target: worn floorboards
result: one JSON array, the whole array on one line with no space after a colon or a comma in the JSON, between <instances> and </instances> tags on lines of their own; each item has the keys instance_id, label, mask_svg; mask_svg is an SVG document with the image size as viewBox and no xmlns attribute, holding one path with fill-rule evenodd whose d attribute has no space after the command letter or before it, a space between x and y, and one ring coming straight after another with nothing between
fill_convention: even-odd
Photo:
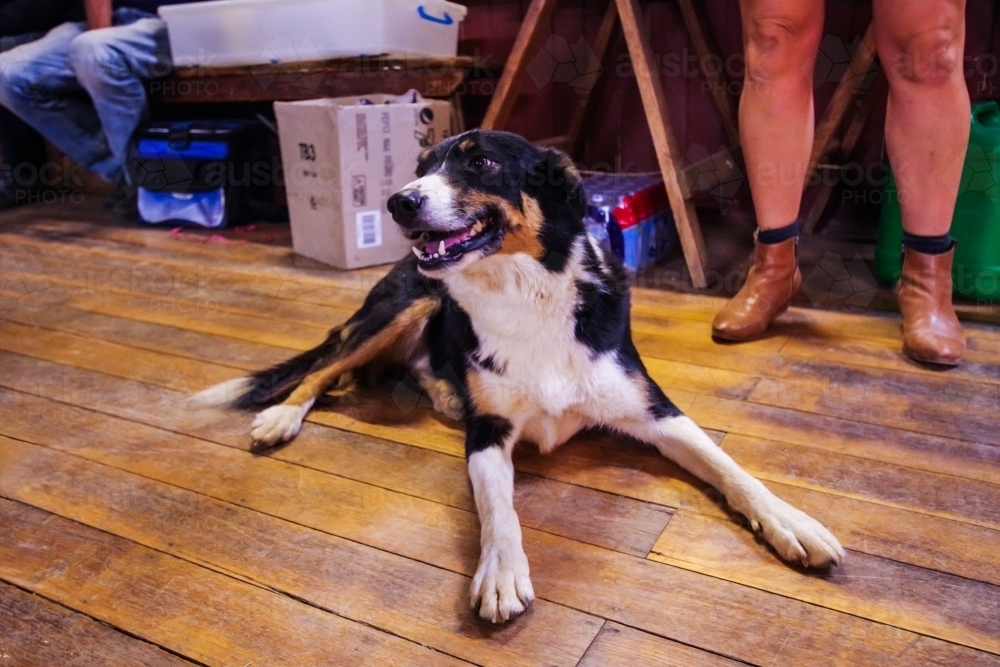
<instances>
[{"instance_id":1,"label":"worn floorboards","mask_svg":"<svg viewBox=\"0 0 1000 667\"><path fill-rule=\"evenodd\" d=\"M899 354L899 320L891 313L792 308L764 339L738 346L712 343L708 329L719 298L637 288L632 320L636 343L654 379L736 459L780 495L828 524L849 551L846 563L830 573L808 573L783 564L699 482L648 449L598 432L580 436L553 456L519 451L516 500L538 600L526 615L499 629L481 623L467 607L468 586L477 562L478 528L464 467L461 425L437 417L418 397L385 388L316 409L296 442L260 457L247 452L249 415L218 410L191 411L188 394L309 347L356 308L385 268L339 273L292 254L286 228L270 225L209 235L132 228L68 209L35 207L0 216L0 664L23 665L549 665L1000 665L1000 330L989 324L968 324L969 354L963 367L944 374L912 364Z\"/></svg>"}]
</instances>

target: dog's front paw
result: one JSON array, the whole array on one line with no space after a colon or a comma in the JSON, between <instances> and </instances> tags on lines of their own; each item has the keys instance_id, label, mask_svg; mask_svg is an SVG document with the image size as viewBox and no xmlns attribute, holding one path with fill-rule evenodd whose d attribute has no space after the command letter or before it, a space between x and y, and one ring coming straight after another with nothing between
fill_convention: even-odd
<instances>
[{"instance_id":1,"label":"dog's front paw","mask_svg":"<svg viewBox=\"0 0 1000 667\"><path fill-rule=\"evenodd\" d=\"M251 436L255 448L269 447L293 439L298 433L308 408L302 406L284 405L277 405L268 408L258 414L251 426Z\"/></svg>"},{"instance_id":2,"label":"dog's front paw","mask_svg":"<svg viewBox=\"0 0 1000 667\"><path fill-rule=\"evenodd\" d=\"M479 565L471 586L471 602L473 610L478 607L480 617L495 623L502 623L521 614L534 599L534 594L529 575L528 561L520 545L487 545L482 552Z\"/></svg>"},{"instance_id":3,"label":"dog's front paw","mask_svg":"<svg viewBox=\"0 0 1000 667\"><path fill-rule=\"evenodd\" d=\"M794 562L799 562L806 567L823 568L838 564L844 560L845 556L844 550L834 535L820 523L808 515L773 495L768 501L764 510L755 517L750 517L753 528L761 533L783 559Z\"/></svg>"}]
</instances>

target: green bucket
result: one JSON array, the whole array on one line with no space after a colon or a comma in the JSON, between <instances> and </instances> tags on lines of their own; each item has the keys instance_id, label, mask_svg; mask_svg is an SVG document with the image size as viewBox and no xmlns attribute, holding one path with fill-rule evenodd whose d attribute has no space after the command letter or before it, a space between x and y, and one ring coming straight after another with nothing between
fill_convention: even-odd
<instances>
[{"instance_id":1,"label":"green bucket","mask_svg":"<svg viewBox=\"0 0 1000 667\"><path fill-rule=\"evenodd\" d=\"M970 139L950 234L957 243L953 272L954 296L965 299L984 301L1000 301L1000 106L996 100L973 104ZM875 253L875 271L878 279L892 284L900 278L902 263L902 222L898 195L890 167L884 191L879 232Z\"/></svg>"}]
</instances>

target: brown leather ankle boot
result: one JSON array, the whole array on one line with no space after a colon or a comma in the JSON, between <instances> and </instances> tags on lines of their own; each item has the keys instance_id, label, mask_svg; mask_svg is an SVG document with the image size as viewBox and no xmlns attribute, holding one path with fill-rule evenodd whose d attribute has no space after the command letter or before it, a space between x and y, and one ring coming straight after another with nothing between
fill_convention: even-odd
<instances>
[{"instance_id":1,"label":"brown leather ankle boot","mask_svg":"<svg viewBox=\"0 0 1000 667\"><path fill-rule=\"evenodd\" d=\"M712 326L712 336L726 340L743 341L757 337L765 331L774 317L785 309L803 284L796 257L796 237L774 244L756 244L754 256L744 287L717 313Z\"/></svg>"},{"instance_id":2,"label":"brown leather ankle boot","mask_svg":"<svg viewBox=\"0 0 1000 667\"><path fill-rule=\"evenodd\" d=\"M952 366L958 365L966 347L966 338L952 306L952 268L954 253L954 246L948 252L935 255L924 254L910 249L905 250L902 277L896 288L898 302L903 322L903 353L916 361Z\"/></svg>"}]
</instances>

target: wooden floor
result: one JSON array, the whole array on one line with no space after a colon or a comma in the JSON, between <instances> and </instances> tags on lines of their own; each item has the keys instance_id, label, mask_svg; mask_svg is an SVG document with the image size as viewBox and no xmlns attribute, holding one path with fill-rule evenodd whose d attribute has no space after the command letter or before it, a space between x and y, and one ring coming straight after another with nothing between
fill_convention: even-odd
<instances>
[{"instance_id":1,"label":"wooden floor","mask_svg":"<svg viewBox=\"0 0 1000 667\"><path fill-rule=\"evenodd\" d=\"M732 456L781 496L826 523L849 551L846 564L827 574L805 573L782 563L703 487L651 451L601 435L581 436L552 457L520 452L516 498L538 601L525 616L501 628L488 627L467 610L469 581L477 562L478 528L464 466L461 428L439 419L405 386L314 410L297 441L264 457L247 453L247 414L190 411L185 395L312 346L357 306L380 271L334 272L294 257L281 227L229 231L222 237L135 229L95 219L95 214L41 206L0 217L0 665L440 665L877 665L1000 666L1000 329L972 324L966 364L946 374L919 368L900 357L898 315L848 314L793 308L764 340L733 347L711 343L708 325L719 299L637 289L633 314L636 342L653 375L684 410L712 433Z\"/></svg>"}]
</instances>

